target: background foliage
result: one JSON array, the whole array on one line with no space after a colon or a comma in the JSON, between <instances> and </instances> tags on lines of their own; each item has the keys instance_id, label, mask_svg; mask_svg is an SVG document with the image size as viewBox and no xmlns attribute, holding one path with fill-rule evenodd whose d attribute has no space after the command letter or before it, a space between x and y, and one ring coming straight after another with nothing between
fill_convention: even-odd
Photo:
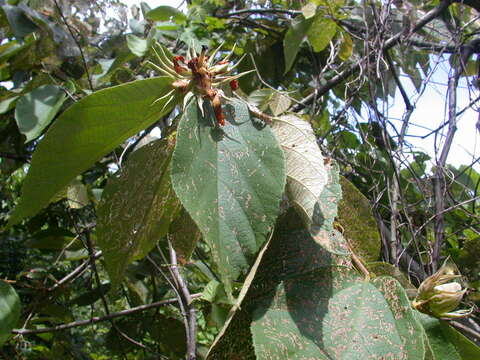
<instances>
[{"instance_id":1,"label":"background foliage","mask_svg":"<svg viewBox=\"0 0 480 360\"><path fill-rule=\"evenodd\" d=\"M477 157L469 164L454 166L447 162L462 113L457 96L465 85L470 92L469 109L476 109L478 99L479 7L475 1L381 1L192 0L185 12L164 5L152 10L144 3L130 9L116 0L0 1L0 227L0 357L7 359L274 359L335 358L462 359L479 358L480 327L476 311L479 282L479 233ZM155 70L174 55L185 55L189 46L213 49L222 44L218 58L230 53L237 72L256 70L240 78L236 100L227 85L223 105L227 125L219 128L207 100L202 109L171 90L172 78ZM420 283L438 270L447 257L459 266L467 292L460 307L475 309L468 318L448 321L415 311L410 304ZM439 129L411 122L422 95L438 81L446 83L445 117ZM425 139L434 139L435 159L410 144L418 126L428 127ZM401 101L405 109L399 120L388 112ZM448 67L447 75L438 79L437 67Z\"/></svg>"}]
</instances>

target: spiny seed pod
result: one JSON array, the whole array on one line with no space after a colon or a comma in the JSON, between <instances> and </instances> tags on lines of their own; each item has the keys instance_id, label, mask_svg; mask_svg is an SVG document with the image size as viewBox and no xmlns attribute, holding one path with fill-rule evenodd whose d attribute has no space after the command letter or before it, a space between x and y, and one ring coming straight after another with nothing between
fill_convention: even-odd
<instances>
[{"instance_id":1,"label":"spiny seed pod","mask_svg":"<svg viewBox=\"0 0 480 360\"><path fill-rule=\"evenodd\" d=\"M186 57L180 55L176 56L168 55L168 51L158 44L156 48L153 48L159 65L149 62L149 65L156 69L164 75L172 79L172 90L162 97L153 101L156 103L165 100L164 108L170 104L175 97L175 92L179 93L187 100L195 96L202 112L204 100L209 101L213 108L217 122L222 127L225 123L225 116L221 105L222 99L227 98L221 88L222 85L229 83L232 90L238 89L238 82L236 79L255 70L248 71L234 75L229 75L238 66L239 62L231 66L230 57L233 53L234 49L221 60L216 62L214 60L216 55L220 50L222 45L215 49L210 56L206 54L207 48L203 46L200 55L197 55L194 47L189 48ZM188 101L184 101L184 106L188 103Z\"/></svg>"}]
</instances>

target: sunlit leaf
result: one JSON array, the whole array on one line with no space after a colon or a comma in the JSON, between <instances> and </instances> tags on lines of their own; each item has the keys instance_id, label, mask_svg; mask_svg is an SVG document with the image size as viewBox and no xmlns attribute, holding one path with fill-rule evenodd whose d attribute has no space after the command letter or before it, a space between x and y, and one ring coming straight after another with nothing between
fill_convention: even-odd
<instances>
[{"instance_id":1,"label":"sunlit leaf","mask_svg":"<svg viewBox=\"0 0 480 360\"><path fill-rule=\"evenodd\" d=\"M75 180L68 186L66 195L68 204L70 208L75 209L79 209L84 207L89 204L89 199L86 187L80 180Z\"/></svg>"},{"instance_id":2,"label":"sunlit leaf","mask_svg":"<svg viewBox=\"0 0 480 360\"><path fill-rule=\"evenodd\" d=\"M110 179L102 195L102 200L97 210L98 220L97 233L99 246L103 251L107 271L114 286L121 282L127 266L134 260L144 257L168 231L171 222L177 215L180 209L178 201L171 187L169 169L174 142L168 139L164 139L149 143L132 153L118 176Z\"/></svg>"},{"instance_id":3,"label":"sunlit leaf","mask_svg":"<svg viewBox=\"0 0 480 360\"><path fill-rule=\"evenodd\" d=\"M132 34L128 34L126 37L128 47L132 53L139 57L143 56L148 52L149 46L148 41L147 39L143 39L137 36Z\"/></svg>"},{"instance_id":4,"label":"sunlit leaf","mask_svg":"<svg viewBox=\"0 0 480 360\"><path fill-rule=\"evenodd\" d=\"M15 118L20 132L26 136L26 142L30 141L38 137L44 129L48 126L55 116L66 99L65 93L60 86L53 85L44 85L20 97L16 105L15 112Z\"/></svg>"},{"instance_id":5,"label":"sunlit leaf","mask_svg":"<svg viewBox=\"0 0 480 360\"><path fill-rule=\"evenodd\" d=\"M324 160L310 124L297 116L292 114L281 117L275 120L272 129L285 154L286 161L287 181L287 189L290 200L304 220L307 226L312 225L315 207L327 181L327 174L324 165Z\"/></svg>"},{"instance_id":6,"label":"sunlit leaf","mask_svg":"<svg viewBox=\"0 0 480 360\"><path fill-rule=\"evenodd\" d=\"M282 152L269 128L258 129L253 126L247 106L237 101L227 104L224 108L227 123L222 127L218 127L210 106L205 109L206 118L202 116L196 102L192 101L185 111L178 128L177 142L172 163L172 182L177 195L201 231L205 240L209 244L214 261L220 273L228 294L232 291L231 283L240 275L244 274L253 262L258 251L271 231L279 209L279 204L285 183L284 160Z\"/></svg>"},{"instance_id":7,"label":"sunlit leaf","mask_svg":"<svg viewBox=\"0 0 480 360\"><path fill-rule=\"evenodd\" d=\"M54 196L65 187L79 174L86 170L98 160L128 138L143 129L156 120L171 108L161 110L166 100L159 101L152 106L153 102L170 91L170 79L163 77L136 81L96 92L82 99L64 111L53 125L39 144L33 156L28 174L23 185L21 199L9 221L9 226L18 223L22 218L34 215L47 205Z\"/></svg>"},{"instance_id":8,"label":"sunlit leaf","mask_svg":"<svg viewBox=\"0 0 480 360\"><path fill-rule=\"evenodd\" d=\"M278 92L275 92L270 100L269 105L270 111L271 109L273 116L277 116L283 113L290 107L291 103L291 101L289 97Z\"/></svg>"},{"instance_id":9,"label":"sunlit leaf","mask_svg":"<svg viewBox=\"0 0 480 360\"><path fill-rule=\"evenodd\" d=\"M255 90L249 94L248 98L248 102L253 105L257 106L261 111L266 110L269 104L269 103L274 95L275 91L269 88L262 88L264 89L259 89Z\"/></svg>"},{"instance_id":10,"label":"sunlit leaf","mask_svg":"<svg viewBox=\"0 0 480 360\"><path fill-rule=\"evenodd\" d=\"M303 6L301 10L303 15L306 18L304 19L308 19L314 16L316 11L317 5L312 2L308 2L307 4Z\"/></svg>"},{"instance_id":11,"label":"sunlit leaf","mask_svg":"<svg viewBox=\"0 0 480 360\"><path fill-rule=\"evenodd\" d=\"M314 17L311 25L308 30L308 39L312 46L315 52L319 52L325 49L329 44L332 39L336 33L337 29L336 23L332 20L328 18L323 14L319 13Z\"/></svg>"},{"instance_id":12,"label":"sunlit leaf","mask_svg":"<svg viewBox=\"0 0 480 360\"><path fill-rule=\"evenodd\" d=\"M345 61L349 59L352 55L353 51L353 42L351 36L346 32L342 32L342 41L339 49L338 56L340 60Z\"/></svg>"},{"instance_id":13,"label":"sunlit leaf","mask_svg":"<svg viewBox=\"0 0 480 360\"><path fill-rule=\"evenodd\" d=\"M334 227L334 222L337 215L339 202L342 196L342 192L339 180L339 171L338 166L330 162L325 165L327 177L327 181L321 194L314 206L314 212L309 225L309 230L314 240L328 251L337 254L344 254L349 253L347 244L344 238Z\"/></svg>"}]
</instances>

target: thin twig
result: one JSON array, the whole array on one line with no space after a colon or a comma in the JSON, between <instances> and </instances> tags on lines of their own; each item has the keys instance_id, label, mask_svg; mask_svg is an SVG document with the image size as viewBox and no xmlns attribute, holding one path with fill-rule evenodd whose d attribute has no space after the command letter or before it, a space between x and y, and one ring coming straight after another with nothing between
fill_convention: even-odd
<instances>
[{"instance_id":1,"label":"thin twig","mask_svg":"<svg viewBox=\"0 0 480 360\"><path fill-rule=\"evenodd\" d=\"M196 360L196 313L195 308L193 305L191 296L187 286L184 280L179 271L178 266L176 253L170 241L168 241L169 250L171 265L172 275L174 278L177 285L177 288L181 293L185 302L185 305L188 312L188 328L185 330L189 333L187 345L187 360Z\"/></svg>"},{"instance_id":2,"label":"thin twig","mask_svg":"<svg viewBox=\"0 0 480 360\"><path fill-rule=\"evenodd\" d=\"M72 281L82 274L88 267L89 263L90 265L90 260L87 260L81 264L75 269L73 271L57 282L54 285L47 289L48 292L51 292L55 290L63 285ZM94 254L94 258L97 259L102 255L102 251L99 251Z\"/></svg>"},{"instance_id":3,"label":"thin twig","mask_svg":"<svg viewBox=\"0 0 480 360\"><path fill-rule=\"evenodd\" d=\"M301 11L292 10L272 9L242 9L244 10L240 10L232 12L222 15L218 15L215 17L222 18L227 18L233 16L248 14L285 14L289 15L294 16L301 14Z\"/></svg>"},{"instance_id":4,"label":"thin twig","mask_svg":"<svg viewBox=\"0 0 480 360\"><path fill-rule=\"evenodd\" d=\"M334 87L349 77L360 69L365 59L359 61L343 71L343 72L326 81L324 85L318 88L318 91L305 97L301 103L292 107L292 111L296 112L302 109L311 103L315 96L322 96ZM425 15L420 19L412 30L412 33L417 32L430 22L439 16L448 8L451 3L451 0L443 0L440 4ZM402 30L387 40L384 45L382 51L386 51L399 43L404 35ZM368 59L369 55L365 58Z\"/></svg>"},{"instance_id":5,"label":"thin twig","mask_svg":"<svg viewBox=\"0 0 480 360\"><path fill-rule=\"evenodd\" d=\"M480 341L480 333L464 325L457 321L449 321L449 324L458 329L468 334L478 341Z\"/></svg>"},{"instance_id":6,"label":"thin twig","mask_svg":"<svg viewBox=\"0 0 480 360\"><path fill-rule=\"evenodd\" d=\"M32 329L13 329L11 333L24 335L44 333L61 331L75 327L90 325L96 323L110 320L119 317L127 316L142 312L150 309L157 308L162 306L176 303L179 300L176 298L172 298L148 304L117 312L111 313L107 315L99 317L93 317L89 319L76 321L48 328ZM191 299L197 298L203 296L200 292L195 294L191 294Z\"/></svg>"},{"instance_id":7,"label":"thin twig","mask_svg":"<svg viewBox=\"0 0 480 360\"><path fill-rule=\"evenodd\" d=\"M88 67L84 53L80 43L74 34L71 28L63 14L62 10L58 4L57 0L54 0L55 6L57 9L62 20L66 26L75 43L79 49L81 57L85 70L90 89L94 91L93 83L92 83L89 72Z\"/></svg>"},{"instance_id":8,"label":"thin twig","mask_svg":"<svg viewBox=\"0 0 480 360\"><path fill-rule=\"evenodd\" d=\"M459 207L467 204L473 201L480 199L480 196L476 196L476 197L466 200L462 202L449 207L443 210L442 210L440 214L444 214L453 210L454 210ZM435 219L438 215L439 214L434 214L436 215L433 215L428 219L416 230L415 234L417 234L424 229L426 225Z\"/></svg>"}]
</instances>

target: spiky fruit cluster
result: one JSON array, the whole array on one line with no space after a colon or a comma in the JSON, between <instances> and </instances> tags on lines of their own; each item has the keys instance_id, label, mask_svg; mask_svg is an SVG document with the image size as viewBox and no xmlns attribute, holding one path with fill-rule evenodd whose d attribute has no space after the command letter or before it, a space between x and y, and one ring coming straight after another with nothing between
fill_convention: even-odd
<instances>
[{"instance_id":1,"label":"spiky fruit cluster","mask_svg":"<svg viewBox=\"0 0 480 360\"><path fill-rule=\"evenodd\" d=\"M238 90L238 78L250 72L249 71L231 76L231 72L237 67L241 60L234 65L231 65L229 60L233 53L233 48L230 53L221 60L214 62L215 57L221 48L221 44L212 54L208 55L206 47L203 47L201 53L198 55L193 47L188 50L186 57L182 56L177 56L169 57L162 46L158 46L158 51L154 48L159 64L150 63L153 67L163 74L172 78L172 82L173 90L157 101L170 97L165 106L171 101L173 92L178 92L185 96L185 105L192 96L196 96L197 101L200 109L203 114L203 101L206 100L210 102L213 108L217 122L222 127L225 123L225 116L221 107L222 99L227 97L221 89L222 85L228 83L232 91Z\"/></svg>"}]
</instances>

